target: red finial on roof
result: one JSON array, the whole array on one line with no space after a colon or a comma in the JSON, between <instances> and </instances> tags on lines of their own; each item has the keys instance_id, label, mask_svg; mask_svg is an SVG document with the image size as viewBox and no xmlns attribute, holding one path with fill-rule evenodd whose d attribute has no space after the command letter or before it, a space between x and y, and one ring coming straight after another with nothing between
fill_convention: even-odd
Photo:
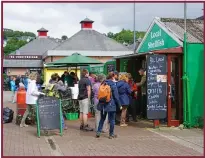
<instances>
[{"instance_id":1,"label":"red finial on roof","mask_svg":"<svg viewBox=\"0 0 205 158\"><path fill-rule=\"evenodd\" d=\"M37 30L39 38L40 37L47 37L47 34L48 30L46 30L46 29L42 27L41 29Z\"/></svg>"},{"instance_id":2,"label":"red finial on roof","mask_svg":"<svg viewBox=\"0 0 205 158\"><path fill-rule=\"evenodd\" d=\"M86 17L85 19L80 22L81 24L81 29L92 29L92 23L95 22L91 20Z\"/></svg>"}]
</instances>

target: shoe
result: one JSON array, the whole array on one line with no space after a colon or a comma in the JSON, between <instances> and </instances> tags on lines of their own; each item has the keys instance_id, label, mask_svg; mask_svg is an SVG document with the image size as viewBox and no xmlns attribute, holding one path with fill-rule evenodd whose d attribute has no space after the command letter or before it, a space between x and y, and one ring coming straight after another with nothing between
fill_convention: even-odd
<instances>
[{"instance_id":1,"label":"shoe","mask_svg":"<svg viewBox=\"0 0 205 158\"><path fill-rule=\"evenodd\" d=\"M69 128L66 126L65 125L64 130L67 130Z\"/></svg>"},{"instance_id":2,"label":"shoe","mask_svg":"<svg viewBox=\"0 0 205 158\"><path fill-rule=\"evenodd\" d=\"M28 125L24 124L20 124L21 129L23 127L28 127Z\"/></svg>"},{"instance_id":3,"label":"shoe","mask_svg":"<svg viewBox=\"0 0 205 158\"><path fill-rule=\"evenodd\" d=\"M96 138L99 138L100 136L100 132L99 134L97 131Z\"/></svg>"},{"instance_id":4,"label":"shoe","mask_svg":"<svg viewBox=\"0 0 205 158\"><path fill-rule=\"evenodd\" d=\"M124 127L128 126L128 124L122 124L119 126Z\"/></svg>"},{"instance_id":5,"label":"shoe","mask_svg":"<svg viewBox=\"0 0 205 158\"><path fill-rule=\"evenodd\" d=\"M82 124L80 127L80 130L83 130L84 128L84 126Z\"/></svg>"},{"instance_id":6,"label":"shoe","mask_svg":"<svg viewBox=\"0 0 205 158\"><path fill-rule=\"evenodd\" d=\"M111 135L110 134L109 139L117 138L117 135L113 134L115 135Z\"/></svg>"},{"instance_id":7,"label":"shoe","mask_svg":"<svg viewBox=\"0 0 205 158\"><path fill-rule=\"evenodd\" d=\"M84 126L83 130L88 131L93 131L95 129L91 128L88 124Z\"/></svg>"}]
</instances>

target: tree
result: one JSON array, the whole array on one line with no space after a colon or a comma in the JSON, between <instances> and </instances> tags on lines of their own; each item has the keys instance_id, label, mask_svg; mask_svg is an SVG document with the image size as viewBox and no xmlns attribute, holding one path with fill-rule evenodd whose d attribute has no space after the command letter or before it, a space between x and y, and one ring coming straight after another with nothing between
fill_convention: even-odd
<instances>
[{"instance_id":1,"label":"tree","mask_svg":"<svg viewBox=\"0 0 205 158\"><path fill-rule=\"evenodd\" d=\"M108 32L107 35L108 37L113 39L117 41L118 42L124 44L122 43L132 44L135 42L133 40L134 36L134 32L130 30L128 30L122 29L120 32L115 34L111 32ZM136 31L136 40L139 38L143 38L145 34L145 32L141 31Z\"/></svg>"},{"instance_id":2,"label":"tree","mask_svg":"<svg viewBox=\"0 0 205 158\"><path fill-rule=\"evenodd\" d=\"M7 44L4 48L4 55L8 55L12 52L18 50L18 49L28 43L25 41L19 40L16 38L11 38L7 43Z\"/></svg>"},{"instance_id":3,"label":"tree","mask_svg":"<svg viewBox=\"0 0 205 158\"><path fill-rule=\"evenodd\" d=\"M60 38L63 40L67 40L69 38L65 35L64 35Z\"/></svg>"}]
</instances>

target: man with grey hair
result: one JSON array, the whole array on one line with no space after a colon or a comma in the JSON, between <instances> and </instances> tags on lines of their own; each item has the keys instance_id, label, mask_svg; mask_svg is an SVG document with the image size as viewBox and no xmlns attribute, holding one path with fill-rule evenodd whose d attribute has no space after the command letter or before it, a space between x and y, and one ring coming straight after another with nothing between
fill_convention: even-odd
<instances>
[{"instance_id":1,"label":"man with grey hair","mask_svg":"<svg viewBox=\"0 0 205 158\"><path fill-rule=\"evenodd\" d=\"M104 74L99 74L98 76L97 74L96 82L93 86L94 99L95 113L95 117L96 125L95 127L96 131L97 131L100 119L101 119L101 115L100 111L97 110L97 106L99 102L98 97L99 88L101 84L101 83L105 81L106 77ZM105 120L102 132L107 132L108 124L108 114L106 117L106 120Z\"/></svg>"}]
</instances>

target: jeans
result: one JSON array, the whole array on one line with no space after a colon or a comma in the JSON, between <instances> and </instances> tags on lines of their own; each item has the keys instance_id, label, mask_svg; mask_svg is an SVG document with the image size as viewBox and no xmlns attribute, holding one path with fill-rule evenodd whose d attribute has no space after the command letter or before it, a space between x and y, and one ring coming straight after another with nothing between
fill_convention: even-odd
<instances>
[{"instance_id":1,"label":"jeans","mask_svg":"<svg viewBox=\"0 0 205 158\"><path fill-rule=\"evenodd\" d=\"M101 118L99 124L97 133L101 133L102 131L102 130L104 123L105 120L108 113L108 119L110 124L109 135L112 136L114 135L114 130L115 122L115 118L116 112L107 112L101 111Z\"/></svg>"},{"instance_id":2,"label":"jeans","mask_svg":"<svg viewBox=\"0 0 205 158\"><path fill-rule=\"evenodd\" d=\"M95 115L95 121L96 123L95 128L97 132L99 124L101 117L101 111L98 111L96 108ZM103 127L102 131L105 132L107 131L108 125L108 117L107 115L103 126Z\"/></svg>"}]
</instances>

